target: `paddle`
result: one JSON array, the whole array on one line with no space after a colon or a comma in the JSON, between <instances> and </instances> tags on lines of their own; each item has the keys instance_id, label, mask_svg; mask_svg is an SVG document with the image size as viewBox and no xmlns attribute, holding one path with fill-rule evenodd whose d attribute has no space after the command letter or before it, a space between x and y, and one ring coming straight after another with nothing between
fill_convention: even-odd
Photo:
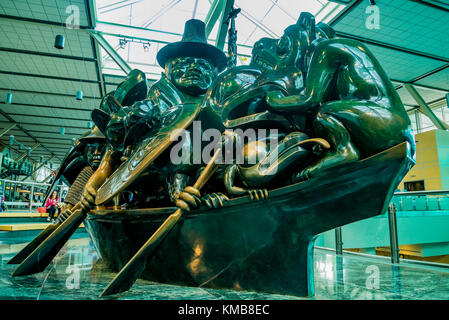
<instances>
[{"instance_id":1,"label":"paddle","mask_svg":"<svg viewBox=\"0 0 449 320\"><path fill-rule=\"evenodd\" d=\"M48 238L53 231L60 226L63 221L62 217L65 219L67 215L65 212L72 214L70 210L66 209L58 218L57 223L51 224L49 225L41 232L26 246L12 258L6 264L19 264L23 262L44 240ZM79 209L79 202L71 210L73 211Z\"/></svg>"},{"instance_id":2,"label":"paddle","mask_svg":"<svg viewBox=\"0 0 449 320\"><path fill-rule=\"evenodd\" d=\"M84 220L87 215L86 211L81 205L63 222L41 243L36 248L16 269L12 274L12 277L33 274L44 270ZM112 172L112 160L111 156L112 152L108 149L99 167L89 179L85 186L91 186L95 191L101 185Z\"/></svg>"},{"instance_id":3,"label":"paddle","mask_svg":"<svg viewBox=\"0 0 449 320\"><path fill-rule=\"evenodd\" d=\"M71 214L67 220L66 220L54 231L20 264L12 274L13 277L18 276L22 276L37 273L43 271L53 259L60 250L83 221L86 215L85 211L82 209L78 209Z\"/></svg>"},{"instance_id":4,"label":"paddle","mask_svg":"<svg viewBox=\"0 0 449 320\"><path fill-rule=\"evenodd\" d=\"M102 297L118 293L124 292L130 289L131 287L144 270L147 258L152 254L157 247L168 234L180 219L183 213L183 209L179 208L164 221L164 222L154 233L141 248L120 271L102 292L99 297ZM200 190L210 178L217 168L216 163L216 159L221 151L222 147L221 146L216 149L216 151L214 155L200 175L193 187Z\"/></svg>"}]
</instances>

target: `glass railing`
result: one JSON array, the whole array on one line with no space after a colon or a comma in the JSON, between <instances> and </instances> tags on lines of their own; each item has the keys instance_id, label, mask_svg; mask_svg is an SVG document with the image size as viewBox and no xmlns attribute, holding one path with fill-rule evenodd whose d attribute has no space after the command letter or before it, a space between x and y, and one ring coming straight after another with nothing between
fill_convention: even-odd
<instances>
[{"instance_id":1,"label":"glass railing","mask_svg":"<svg viewBox=\"0 0 449 320\"><path fill-rule=\"evenodd\" d=\"M46 183L26 182L2 179L3 197L3 202L8 209L24 209L30 212L42 206L48 188L51 184ZM58 185L56 188L60 202L67 195L69 187L65 185Z\"/></svg>"},{"instance_id":2,"label":"glass railing","mask_svg":"<svg viewBox=\"0 0 449 320\"><path fill-rule=\"evenodd\" d=\"M391 202L395 205L397 211L403 212L404 211L449 211L449 190L438 190L436 191L422 191L396 192L392 198Z\"/></svg>"},{"instance_id":3,"label":"glass railing","mask_svg":"<svg viewBox=\"0 0 449 320\"><path fill-rule=\"evenodd\" d=\"M397 263L402 259L408 259L449 264L449 190L435 190L433 191L419 191L395 192L391 200L388 210L380 215L372 218L346 225L329 232L323 233L318 240L322 247L335 248L337 254L347 250L375 255L389 255L393 263Z\"/></svg>"}]
</instances>

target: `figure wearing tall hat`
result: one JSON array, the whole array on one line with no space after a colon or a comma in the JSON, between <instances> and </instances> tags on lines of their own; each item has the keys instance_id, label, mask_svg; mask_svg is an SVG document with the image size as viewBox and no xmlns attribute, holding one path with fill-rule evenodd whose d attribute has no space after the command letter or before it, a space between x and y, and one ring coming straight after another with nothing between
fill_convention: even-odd
<instances>
[{"instance_id":1,"label":"figure wearing tall hat","mask_svg":"<svg viewBox=\"0 0 449 320\"><path fill-rule=\"evenodd\" d=\"M207 43L205 31L205 25L201 20L191 19L185 23L185 30L181 41L168 44L157 53L157 61L164 70L160 79L150 87L147 99L137 102L131 107L109 116L103 116L103 119L94 120L104 132L108 140L118 151L123 151L126 145L134 144L153 128L158 122L158 118L161 113L174 106L189 103L201 103L204 95L217 75L226 67L227 57L223 52L214 46ZM100 112L96 109L93 114L95 118Z\"/></svg>"},{"instance_id":2,"label":"figure wearing tall hat","mask_svg":"<svg viewBox=\"0 0 449 320\"><path fill-rule=\"evenodd\" d=\"M152 134L159 128L170 125L161 118L173 108L189 104L200 106L207 91L218 74L226 68L227 58L223 52L214 46L207 43L204 22L196 19L186 21L183 36L180 41L168 44L157 53L157 61L164 70L160 79L150 87L147 99L137 102L127 110L125 108L109 116L97 109L92 114L93 120L104 133L113 150L122 154L121 160L126 161L140 141ZM188 183L189 175L181 169L177 170L173 168L165 173L166 183L164 187L168 192L173 202ZM85 195L85 199L95 200L95 190ZM94 205L91 200L90 205Z\"/></svg>"},{"instance_id":3,"label":"figure wearing tall hat","mask_svg":"<svg viewBox=\"0 0 449 320\"><path fill-rule=\"evenodd\" d=\"M229 165L224 171L223 178L227 196L247 194L253 199L264 199L268 193L265 188L272 188L285 185L295 171L323 155L329 147L328 142L323 139L314 138L307 133L308 120L306 116L300 115L296 117L278 112L270 107L265 100L267 93L273 91L279 91L289 95L300 94L304 89L303 75L297 61L298 57L294 50L300 42L284 38L280 39L263 38L255 43L250 64L229 69L219 75L207 93L202 110L202 117L209 120L201 124L205 130L209 127L233 130L246 129L254 130L263 129L268 130L266 136L258 136L256 141L245 144L239 136L235 137L236 144L242 153L240 157L243 161ZM335 30L323 23L319 23L316 28L317 37L315 44L335 36ZM189 204L194 205L192 200Z\"/></svg>"}]
</instances>

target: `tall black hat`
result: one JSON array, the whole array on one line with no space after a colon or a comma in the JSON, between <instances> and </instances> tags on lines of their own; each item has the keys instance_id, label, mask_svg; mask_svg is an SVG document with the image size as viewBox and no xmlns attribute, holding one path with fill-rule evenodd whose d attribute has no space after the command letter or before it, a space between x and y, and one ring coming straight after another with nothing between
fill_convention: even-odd
<instances>
[{"instance_id":1,"label":"tall black hat","mask_svg":"<svg viewBox=\"0 0 449 320\"><path fill-rule=\"evenodd\" d=\"M106 138L97 126L94 126L92 130L82 135L79 139L79 141L88 143L91 142L97 142L97 141L101 142L105 142L106 140Z\"/></svg>"},{"instance_id":2,"label":"tall black hat","mask_svg":"<svg viewBox=\"0 0 449 320\"><path fill-rule=\"evenodd\" d=\"M193 19L186 21L185 26L184 33L181 41L168 44L158 51L157 60L161 67L165 67L167 60L180 57L187 57L202 58L212 62L219 72L225 68L227 64L227 57L223 52L214 46L207 43L206 37L205 26L204 22L196 19Z\"/></svg>"}]
</instances>

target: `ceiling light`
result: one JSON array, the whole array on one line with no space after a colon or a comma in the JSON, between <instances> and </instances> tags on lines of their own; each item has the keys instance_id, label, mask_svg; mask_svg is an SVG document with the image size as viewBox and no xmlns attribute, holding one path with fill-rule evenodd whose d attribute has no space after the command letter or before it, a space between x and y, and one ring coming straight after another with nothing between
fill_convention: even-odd
<instances>
[{"instance_id":1,"label":"ceiling light","mask_svg":"<svg viewBox=\"0 0 449 320\"><path fill-rule=\"evenodd\" d=\"M119 39L119 45L121 49L124 49L126 45L127 41L126 39Z\"/></svg>"},{"instance_id":2,"label":"ceiling light","mask_svg":"<svg viewBox=\"0 0 449 320\"><path fill-rule=\"evenodd\" d=\"M83 99L83 94L82 90L78 90L76 93L76 99L80 101Z\"/></svg>"},{"instance_id":3,"label":"ceiling light","mask_svg":"<svg viewBox=\"0 0 449 320\"><path fill-rule=\"evenodd\" d=\"M10 92L6 94L6 98L5 100L6 104L11 104L12 102L12 98L13 96L11 92Z\"/></svg>"},{"instance_id":4,"label":"ceiling light","mask_svg":"<svg viewBox=\"0 0 449 320\"><path fill-rule=\"evenodd\" d=\"M63 49L64 47L64 43L65 39L63 35L59 34L58 35L57 34L55 38L55 42L54 44L55 48L59 49Z\"/></svg>"}]
</instances>

